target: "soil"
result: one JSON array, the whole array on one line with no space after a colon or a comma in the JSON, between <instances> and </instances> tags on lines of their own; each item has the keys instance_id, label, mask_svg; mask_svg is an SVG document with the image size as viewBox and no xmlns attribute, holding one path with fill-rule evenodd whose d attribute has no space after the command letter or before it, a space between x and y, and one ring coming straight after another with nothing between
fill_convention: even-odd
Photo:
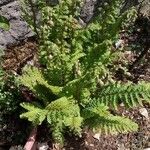
<instances>
[{"instance_id":1,"label":"soil","mask_svg":"<svg viewBox=\"0 0 150 150\"><path fill-rule=\"evenodd\" d=\"M21 68L23 68L25 64L27 64L28 61L33 60L33 58L34 58L37 51L37 46L36 42L32 39L28 39L28 40L23 41L18 45L11 45L8 47L7 48L5 52L5 56L4 54L3 59L4 60L2 64L2 67L7 71L15 72L20 74L21 72Z\"/></svg>"}]
</instances>

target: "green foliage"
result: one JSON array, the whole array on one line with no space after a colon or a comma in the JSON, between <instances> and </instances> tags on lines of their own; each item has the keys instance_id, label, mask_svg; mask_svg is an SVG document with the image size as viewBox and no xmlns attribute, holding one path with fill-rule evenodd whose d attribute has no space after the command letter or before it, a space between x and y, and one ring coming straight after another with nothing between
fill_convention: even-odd
<instances>
[{"instance_id":1,"label":"green foliage","mask_svg":"<svg viewBox=\"0 0 150 150\"><path fill-rule=\"evenodd\" d=\"M56 95L60 93L62 88L57 86L53 86L49 85L45 78L44 77L41 71L40 71L36 68L30 68L32 67L28 68L28 69L21 78L20 81L22 84L30 88L30 90L31 90L40 97L39 98L45 99L47 97L48 100L49 98L48 95L49 97L48 93L54 94ZM41 89L43 88L42 92L43 91L44 92L45 91L46 93L41 93Z\"/></svg>"},{"instance_id":2,"label":"green foliage","mask_svg":"<svg viewBox=\"0 0 150 150\"><path fill-rule=\"evenodd\" d=\"M63 137L62 133L64 128L68 127L73 131L76 133L80 133L81 129L82 117L80 117L80 110L77 104L75 104L74 100L70 98L70 99L66 97L62 97L52 102L44 108L36 106L32 104L28 103L22 103L21 106L27 110L28 110L28 112L21 114L21 118L28 118L28 120L34 123L34 125L42 124L41 123L45 120L43 119L47 119L47 122L52 126L53 130L53 135L55 140L61 142L63 142Z\"/></svg>"},{"instance_id":3,"label":"green foliage","mask_svg":"<svg viewBox=\"0 0 150 150\"><path fill-rule=\"evenodd\" d=\"M11 115L19 106L20 101L19 100L20 94L18 88L17 89L14 83L14 79L13 76L11 76L4 72L4 71L0 66L0 108L1 114L0 112L1 120L3 115L9 115L9 114Z\"/></svg>"},{"instance_id":4,"label":"green foliage","mask_svg":"<svg viewBox=\"0 0 150 150\"><path fill-rule=\"evenodd\" d=\"M24 113L20 116L22 118L27 117L29 121L33 122L36 126L36 124L41 124L45 118L46 116L47 111L45 110L41 110L43 109L39 108L32 104L28 103L24 104L26 103L22 103L21 106L25 109L29 111L30 112Z\"/></svg>"},{"instance_id":5,"label":"green foliage","mask_svg":"<svg viewBox=\"0 0 150 150\"><path fill-rule=\"evenodd\" d=\"M121 133L125 133L131 131L136 131L138 129L138 125L137 124L133 122L129 119L123 117L117 116L112 115L108 110L108 109L109 108L102 103L98 103L100 104L89 106L88 106L84 109L82 113L85 120L85 124L89 126L89 127L94 129L94 131L101 133L110 134L110 133L114 134Z\"/></svg>"},{"instance_id":6,"label":"green foliage","mask_svg":"<svg viewBox=\"0 0 150 150\"><path fill-rule=\"evenodd\" d=\"M23 120L20 120L19 115L21 113L22 109L20 106L20 102L24 101L20 92L20 89L18 89L15 83L14 75L10 74L4 70L0 63L0 137L1 141L5 141L5 142L17 144L24 143L24 142L27 138L28 134L27 131L29 130L27 122L26 121L26 125ZM0 60L2 64L3 58L1 57L4 53L4 50L0 51ZM22 127L25 127L26 129L26 130L22 132Z\"/></svg>"},{"instance_id":7,"label":"green foliage","mask_svg":"<svg viewBox=\"0 0 150 150\"><path fill-rule=\"evenodd\" d=\"M4 92L3 91L4 85L3 76L4 78L4 73L1 67L0 69L0 101L1 105L0 105L2 108L2 105L5 101L7 97L9 94L10 93Z\"/></svg>"},{"instance_id":8,"label":"green foliage","mask_svg":"<svg viewBox=\"0 0 150 150\"><path fill-rule=\"evenodd\" d=\"M112 106L117 108L120 103L123 102L128 106L133 106L136 104L141 104L142 102L141 98L149 102L150 90L149 83L142 83L138 85L114 83L109 84L112 80L112 73L110 69L110 66L119 54L117 50L113 50L113 46L119 34L120 29L125 27L130 20L135 18L135 12L133 9L122 14L119 13L121 5L120 0L113 0L103 5L101 14L89 24L85 27L81 26L78 21L80 9L82 4L80 0L63 0L57 5L52 7L42 1L37 2L37 8L41 15L40 26L36 27L34 23L30 22L30 23L37 31L39 39L39 58L41 63L44 67L40 69L33 67L27 67L22 76L19 77L19 82L32 90L43 103L39 106L39 101L35 104L24 103L20 105L25 108L28 112L22 114L21 117L27 119L37 125L42 123L46 119L52 129L54 139L59 142L63 142L63 133L65 128L67 127L75 133L80 134L82 125L86 125L97 131L104 133L115 133L119 132L122 133L130 131L137 131L137 124L126 118L112 115L108 110Z\"/></svg>"},{"instance_id":9,"label":"green foliage","mask_svg":"<svg viewBox=\"0 0 150 150\"><path fill-rule=\"evenodd\" d=\"M4 117L7 116L12 115L19 107L19 102L20 104L19 98L20 94L18 88L16 88L14 81L15 81L13 76L8 74L8 73L4 71L0 63L0 124L2 124L8 120ZM3 61L1 55L2 57L4 53L3 49L0 53L1 53L0 59L1 63Z\"/></svg>"},{"instance_id":10,"label":"green foliage","mask_svg":"<svg viewBox=\"0 0 150 150\"><path fill-rule=\"evenodd\" d=\"M4 29L5 30L9 30L9 26L10 28L8 20L4 17L2 16L0 16L0 28Z\"/></svg>"},{"instance_id":11,"label":"green foliage","mask_svg":"<svg viewBox=\"0 0 150 150\"><path fill-rule=\"evenodd\" d=\"M103 103L108 106L110 107L114 107L116 110L118 106L118 104L122 103L126 106L129 107L133 107L138 105L142 105L142 101L144 100L148 102L150 102L150 84L142 82L137 85L131 83L123 84L118 83L114 84L109 84L111 85L104 86L100 89L98 91L97 100L96 100L92 102L91 101L91 105L97 105L97 103Z\"/></svg>"}]
</instances>

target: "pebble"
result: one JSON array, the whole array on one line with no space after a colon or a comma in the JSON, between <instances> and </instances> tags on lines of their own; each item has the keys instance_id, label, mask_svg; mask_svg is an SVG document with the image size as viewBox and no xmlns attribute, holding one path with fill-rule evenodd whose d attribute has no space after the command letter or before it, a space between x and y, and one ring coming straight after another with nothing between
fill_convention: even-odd
<instances>
[{"instance_id":1,"label":"pebble","mask_svg":"<svg viewBox=\"0 0 150 150\"><path fill-rule=\"evenodd\" d=\"M89 144L89 146L94 147L94 144Z\"/></svg>"},{"instance_id":2,"label":"pebble","mask_svg":"<svg viewBox=\"0 0 150 150\"><path fill-rule=\"evenodd\" d=\"M117 150L126 150L124 144L119 144Z\"/></svg>"},{"instance_id":3,"label":"pebble","mask_svg":"<svg viewBox=\"0 0 150 150\"><path fill-rule=\"evenodd\" d=\"M146 108L143 108L139 109L140 114L146 118L149 119L149 117L148 112Z\"/></svg>"},{"instance_id":4,"label":"pebble","mask_svg":"<svg viewBox=\"0 0 150 150\"><path fill-rule=\"evenodd\" d=\"M19 145L17 146L11 146L9 150L23 150L23 146Z\"/></svg>"},{"instance_id":5,"label":"pebble","mask_svg":"<svg viewBox=\"0 0 150 150\"><path fill-rule=\"evenodd\" d=\"M47 143L38 143L38 150L48 150L49 147Z\"/></svg>"},{"instance_id":6,"label":"pebble","mask_svg":"<svg viewBox=\"0 0 150 150\"><path fill-rule=\"evenodd\" d=\"M93 135L94 138L98 140L100 140L100 133L97 133Z\"/></svg>"}]
</instances>

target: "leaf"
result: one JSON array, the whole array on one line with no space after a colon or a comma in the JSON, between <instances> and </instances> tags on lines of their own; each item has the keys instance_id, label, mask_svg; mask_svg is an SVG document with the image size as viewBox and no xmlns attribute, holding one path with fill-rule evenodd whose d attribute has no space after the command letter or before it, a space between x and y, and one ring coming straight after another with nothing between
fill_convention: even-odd
<instances>
[{"instance_id":1,"label":"leaf","mask_svg":"<svg viewBox=\"0 0 150 150\"><path fill-rule=\"evenodd\" d=\"M9 22L5 17L1 16L0 17L0 28L1 28L5 30L9 30L10 27Z\"/></svg>"},{"instance_id":2,"label":"leaf","mask_svg":"<svg viewBox=\"0 0 150 150\"><path fill-rule=\"evenodd\" d=\"M37 68L35 67L27 67L26 69L25 67L24 74L18 78L20 83L21 84L22 84L26 86L35 93L37 94L37 96L45 100L49 100L49 97L53 94L57 94L55 95L59 94L62 88L61 87L49 85L46 79L44 78L43 74L44 73Z\"/></svg>"},{"instance_id":3,"label":"leaf","mask_svg":"<svg viewBox=\"0 0 150 150\"><path fill-rule=\"evenodd\" d=\"M138 125L136 123L129 119L124 117L116 116L112 115L108 110L108 107L103 104L99 103L94 103L95 100L93 100L93 106L86 106L82 113L82 114L85 119L85 124L89 126L89 127L93 129L97 132L101 133L110 134L124 133L132 131L137 131L138 127Z\"/></svg>"},{"instance_id":4,"label":"leaf","mask_svg":"<svg viewBox=\"0 0 150 150\"><path fill-rule=\"evenodd\" d=\"M91 101L90 104L91 106L96 103L103 103L108 106L111 107L115 108L117 111L118 105L119 107L120 102L124 104L127 108L130 107L134 107L138 105L142 105L143 101L143 100L149 103L150 103L150 84L145 82L140 82L142 83L136 84L138 85L129 83L123 84L118 83L107 85L108 86L103 86L103 88L99 91L98 95L97 100L93 101L95 102Z\"/></svg>"},{"instance_id":5,"label":"leaf","mask_svg":"<svg viewBox=\"0 0 150 150\"><path fill-rule=\"evenodd\" d=\"M25 113L22 113L20 116L20 118L26 118L34 124L38 124L39 125L43 122L46 117L47 113L47 110L43 109L41 109L37 107L32 104L28 103L21 103L20 105L27 110L29 111Z\"/></svg>"},{"instance_id":6,"label":"leaf","mask_svg":"<svg viewBox=\"0 0 150 150\"><path fill-rule=\"evenodd\" d=\"M103 133L107 135L108 134L112 134L125 133L135 131L139 130L138 129L138 125L136 123L129 119L124 117L111 115L110 113L110 115L106 117L107 116L102 116L95 114L96 115L91 118L86 120L86 126L87 124L90 128L94 129L94 131L101 133ZM94 120L93 122L90 120Z\"/></svg>"}]
</instances>

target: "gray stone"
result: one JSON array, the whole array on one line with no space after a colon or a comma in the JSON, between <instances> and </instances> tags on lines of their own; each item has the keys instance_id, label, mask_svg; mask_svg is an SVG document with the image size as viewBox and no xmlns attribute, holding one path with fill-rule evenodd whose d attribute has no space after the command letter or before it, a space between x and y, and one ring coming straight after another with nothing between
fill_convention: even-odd
<instances>
[{"instance_id":1,"label":"gray stone","mask_svg":"<svg viewBox=\"0 0 150 150\"><path fill-rule=\"evenodd\" d=\"M0 7L5 5L15 0L1 0L0 3Z\"/></svg>"},{"instance_id":2,"label":"gray stone","mask_svg":"<svg viewBox=\"0 0 150 150\"><path fill-rule=\"evenodd\" d=\"M13 1L15 2L11 2L6 5L5 5L0 8L0 15L4 16L5 17L9 20L16 19L20 19L21 15L20 14L20 9L17 1Z\"/></svg>"},{"instance_id":3,"label":"gray stone","mask_svg":"<svg viewBox=\"0 0 150 150\"><path fill-rule=\"evenodd\" d=\"M96 3L97 5L97 0L86 0L85 3L85 4L82 9L81 12L81 19L86 23L88 23L92 18L94 14Z\"/></svg>"},{"instance_id":4,"label":"gray stone","mask_svg":"<svg viewBox=\"0 0 150 150\"><path fill-rule=\"evenodd\" d=\"M22 19L21 13L18 1L12 1L6 0L0 3L0 4L4 4L0 7L0 15L1 15L7 18L9 22L10 26L10 27L9 31L5 31L1 29L0 30L0 48L3 49L7 47L8 45L12 45L16 44L20 41L30 37L34 36L34 35L33 31L29 28L28 24ZM7 5L4 5L5 4Z\"/></svg>"},{"instance_id":5,"label":"gray stone","mask_svg":"<svg viewBox=\"0 0 150 150\"><path fill-rule=\"evenodd\" d=\"M140 108L139 111L141 115L148 119L149 119L149 115L147 109L145 108Z\"/></svg>"},{"instance_id":6,"label":"gray stone","mask_svg":"<svg viewBox=\"0 0 150 150\"><path fill-rule=\"evenodd\" d=\"M150 17L150 0L144 0L144 1L141 5L140 12L145 16Z\"/></svg>"},{"instance_id":7,"label":"gray stone","mask_svg":"<svg viewBox=\"0 0 150 150\"><path fill-rule=\"evenodd\" d=\"M3 31L5 32L0 33L0 45L4 47L8 46L6 45L9 44L13 44L17 42L12 36L9 31L5 31L7 32Z\"/></svg>"},{"instance_id":8,"label":"gray stone","mask_svg":"<svg viewBox=\"0 0 150 150\"><path fill-rule=\"evenodd\" d=\"M23 40L25 38L29 37L29 36L30 32L32 32L30 28L29 30L28 24L25 22L21 20L12 20L10 21L11 29L10 28L9 32L14 39L19 40ZM31 36L33 36L33 34L30 35Z\"/></svg>"},{"instance_id":9,"label":"gray stone","mask_svg":"<svg viewBox=\"0 0 150 150\"><path fill-rule=\"evenodd\" d=\"M126 10L130 7L135 6L137 8L138 12L139 12L145 16L150 16L150 0L125 0L123 8L123 10Z\"/></svg>"}]
</instances>

